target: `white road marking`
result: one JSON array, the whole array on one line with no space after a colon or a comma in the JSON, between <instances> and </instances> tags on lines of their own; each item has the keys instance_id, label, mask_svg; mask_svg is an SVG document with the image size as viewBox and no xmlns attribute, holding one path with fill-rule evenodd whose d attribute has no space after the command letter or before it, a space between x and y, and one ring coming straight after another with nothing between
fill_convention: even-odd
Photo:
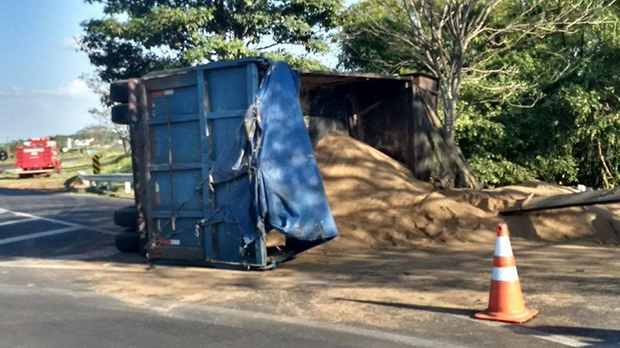
<instances>
[{"instance_id":1,"label":"white road marking","mask_svg":"<svg viewBox=\"0 0 620 348\"><path fill-rule=\"evenodd\" d=\"M288 325L293 325L316 329L324 331L342 333L356 336L385 341L390 341L400 346L406 345L415 347L438 348L460 348L465 346L460 344L456 345L445 342L431 340L395 333L337 323L312 321L293 317L263 313L246 310L195 304L190 305L164 300L147 300L146 304L139 307L163 316L188 320L198 320L205 323L222 323L229 322L238 325L239 320L249 320L263 322L281 323ZM383 346L394 346L386 342Z\"/></svg>"},{"instance_id":2,"label":"white road marking","mask_svg":"<svg viewBox=\"0 0 620 348\"><path fill-rule=\"evenodd\" d=\"M438 315L446 315L455 318L493 327L506 329L514 333L528 336L552 342L571 347L590 347L591 343L582 341L568 337L560 335L548 333L524 326L516 324L512 324L501 322L475 319L470 316L446 313Z\"/></svg>"},{"instance_id":3,"label":"white road marking","mask_svg":"<svg viewBox=\"0 0 620 348\"><path fill-rule=\"evenodd\" d=\"M10 213L14 215L19 216L51 222L68 226L77 227L80 229L83 229L105 234L116 235L117 233L112 231L101 229L94 227L90 227L83 225L64 221L55 219L38 216L26 213L11 211L6 209L0 208L0 212Z\"/></svg>"},{"instance_id":4,"label":"white road marking","mask_svg":"<svg viewBox=\"0 0 620 348\"><path fill-rule=\"evenodd\" d=\"M36 218L24 218L26 219L14 220L2 222L0 222L0 226L5 226L18 223L26 222L30 221L37 220Z\"/></svg>"},{"instance_id":5,"label":"white road marking","mask_svg":"<svg viewBox=\"0 0 620 348\"><path fill-rule=\"evenodd\" d=\"M544 332L533 329L526 327L513 325L507 328L514 333L522 334L557 343L567 346L572 347L591 347L592 343L585 342L574 339L568 337Z\"/></svg>"},{"instance_id":6,"label":"white road marking","mask_svg":"<svg viewBox=\"0 0 620 348\"><path fill-rule=\"evenodd\" d=\"M5 293L22 295L25 291L58 295L72 299L98 299L103 301L92 302L93 308L125 310L130 306L143 313L171 318L177 318L185 320L194 320L202 323L238 326L241 321L257 321L262 324L266 323L281 324L307 327L325 331L325 334L336 332L368 338L386 341L383 346L393 346L394 344L412 346L420 348L460 348L465 346L460 344L456 345L444 342L410 336L403 334L387 332L369 328L365 328L337 323L310 321L293 317L221 307L215 307L197 304L189 305L167 300L149 300L143 305L134 305L117 301L109 301L108 296L84 290L74 290L62 288L34 287L20 286L0 283L0 293Z\"/></svg>"},{"instance_id":7,"label":"white road marking","mask_svg":"<svg viewBox=\"0 0 620 348\"><path fill-rule=\"evenodd\" d=\"M62 260L45 260L44 263L37 263L26 259L24 260L15 260L0 262L0 268L46 269L61 270L92 271L113 272L123 272L144 273L144 268L143 264L140 268L110 266L110 264L88 264L87 262L79 261L75 261L75 264L67 264L72 261Z\"/></svg>"},{"instance_id":8,"label":"white road marking","mask_svg":"<svg viewBox=\"0 0 620 348\"><path fill-rule=\"evenodd\" d=\"M82 229L99 233L115 235L116 233L106 230L86 226L78 224L55 219L47 218L25 213L12 211L0 208L0 214L10 214L21 217L24 217L24 219L8 221L0 223L1 226L36 220L45 221L68 226L64 228L42 232L23 235L4 239L0 239L0 245L7 244L43 237L70 232ZM58 260L85 260L94 258L107 257L120 253L116 249L111 247L80 254L66 255L52 258ZM16 262L12 261L10 262L3 262L1 263L7 266Z\"/></svg>"},{"instance_id":9,"label":"white road marking","mask_svg":"<svg viewBox=\"0 0 620 348\"><path fill-rule=\"evenodd\" d=\"M81 229L93 231L101 233L115 235L115 232L49 218L47 218L25 213L12 211L0 208L0 213L9 213L18 216L26 217L28 219L13 221L9 221L9 223L14 223L35 220L41 220L66 225L71 227L44 232L9 238L0 240L0 245L69 232ZM447 314L453 317L473 321L477 323L489 326L505 328L515 333L521 334L556 343L571 347L586 347L591 344L564 336L547 333L526 327L490 321L478 320L458 315ZM98 270L134 272L142 272L142 270L112 267L107 269L100 266L72 266L60 264L36 264L22 263L19 261L10 261L6 262L0 262L0 267L19 268L35 268L89 270ZM110 256L118 253L115 249L112 254L112 250L103 249L88 253L63 256L54 258L58 260L81 260L90 258Z\"/></svg>"},{"instance_id":10,"label":"white road marking","mask_svg":"<svg viewBox=\"0 0 620 348\"><path fill-rule=\"evenodd\" d=\"M55 235L75 231L81 229L80 227L73 226L49 231L30 234L19 236L2 239L0 239L0 245L3 245L23 241L38 238Z\"/></svg>"},{"instance_id":11,"label":"white road marking","mask_svg":"<svg viewBox=\"0 0 620 348\"><path fill-rule=\"evenodd\" d=\"M525 335L571 347L589 347L591 344L579 340L564 336L542 332L528 327L514 324L509 324L500 322L481 320L450 314L448 314L454 317L457 317L485 325L494 327L505 328L514 333Z\"/></svg>"}]
</instances>

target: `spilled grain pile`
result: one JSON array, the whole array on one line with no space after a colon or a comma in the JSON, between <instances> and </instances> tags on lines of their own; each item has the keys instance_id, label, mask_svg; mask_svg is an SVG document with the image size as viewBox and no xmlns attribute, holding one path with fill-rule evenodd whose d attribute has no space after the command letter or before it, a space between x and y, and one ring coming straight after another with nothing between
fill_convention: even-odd
<instances>
[{"instance_id":1,"label":"spilled grain pile","mask_svg":"<svg viewBox=\"0 0 620 348\"><path fill-rule=\"evenodd\" d=\"M333 248L352 248L406 246L432 241L445 242L493 242L497 223L504 221L498 215L499 211L529 197L546 196L573 192L568 188L542 183L530 183L490 190L453 190L435 191L431 185L414 179L407 168L376 149L344 135L328 135L320 140L315 151L332 211L342 238L326 246ZM616 243L620 238L620 209L617 205L599 207L571 208L512 217L507 219L514 237L545 240L586 239L597 242Z\"/></svg>"}]
</instances>

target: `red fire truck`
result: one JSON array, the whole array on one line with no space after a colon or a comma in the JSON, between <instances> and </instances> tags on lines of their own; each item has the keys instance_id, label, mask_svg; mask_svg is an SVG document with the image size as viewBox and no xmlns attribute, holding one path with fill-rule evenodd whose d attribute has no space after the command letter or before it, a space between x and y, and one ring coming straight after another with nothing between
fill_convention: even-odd
<instances>
[{"instance_id":1,"label":"red fire truck","mask_svg":"<svg viewBox=\"0 0 620 348\"><path fill-rule=\"evenodd\" d=\"M50 137L44 138L32 138L21 146L17 147L16 152L16 159L15 166L18 172L19 177L29 177L38 174L57 172L61 172L62 164L58 156L59 156L58 148L55 141L50 140Z\"/></svg>"}]
</instances>

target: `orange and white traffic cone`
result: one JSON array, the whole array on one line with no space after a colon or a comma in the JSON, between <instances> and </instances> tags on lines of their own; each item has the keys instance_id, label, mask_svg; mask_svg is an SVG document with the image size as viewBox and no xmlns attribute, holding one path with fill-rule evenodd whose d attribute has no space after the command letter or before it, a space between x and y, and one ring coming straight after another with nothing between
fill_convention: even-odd
<instances>
[{"instance_id":1,"label":"orange and white traffic cone","mask_svg":"<svg viewBox=\"0 0 620 348\"><path fill-rule=\"evenodd\" d=\"M488 308L484 312L476 313L475 318L486 320L490 320L514 323L522 323L529 320L538 314L538 310L525 308L515 260L510 243L508 227L505 223L500 223L498 227L494 256Z\"/></svg>"}]
</instances>

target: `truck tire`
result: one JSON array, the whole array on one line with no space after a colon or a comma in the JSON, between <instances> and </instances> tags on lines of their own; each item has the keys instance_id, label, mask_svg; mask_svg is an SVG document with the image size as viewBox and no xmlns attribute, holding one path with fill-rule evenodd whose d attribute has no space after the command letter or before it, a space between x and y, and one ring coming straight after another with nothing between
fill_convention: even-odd
<instances>
[{"instance_id":1,"label":"truck tire","mask_svg":"<svg viewBox=\"0 0 620 348\"><path fill-rule=\"evenodd\" d=\"M111 112L111 118L113 123L126 125L130 124L131 118L129 109L129 105L125 103L117 105L116 105L112 107Z\"/></svg>"},{"instance_id":2,"label":"truck tire","mask_svg":"<svg viewBox=\"0 0 620 348\"><path fill-rule=\"evenodd\" d=\"M136 229L137 227L137 211L135 206L129 206L116 210L114 213L114 223L119 226L127 228Z\"/></svg>"},{"instance_id":3,"label":"truck tire","mask_svg":"<svg viewBox=\"0 0 620 348\"><path fill-rule=\"evenodd\" d=\"M139 235L135 230L129 229L121 232L115 236L115 246L119 251L129 253L139 252Z\"/></svg>"},{"instance_id":4,"label":"truck tire","mask_svg":"<svg viewBox=\"0 0 620 348\"><path fill-rule=\"evenodd\" d=\"M124 103L129 102L129 85L127 81L118 81L110 84L110 98L113 102Z\"/></svg>"}]
</instances>

